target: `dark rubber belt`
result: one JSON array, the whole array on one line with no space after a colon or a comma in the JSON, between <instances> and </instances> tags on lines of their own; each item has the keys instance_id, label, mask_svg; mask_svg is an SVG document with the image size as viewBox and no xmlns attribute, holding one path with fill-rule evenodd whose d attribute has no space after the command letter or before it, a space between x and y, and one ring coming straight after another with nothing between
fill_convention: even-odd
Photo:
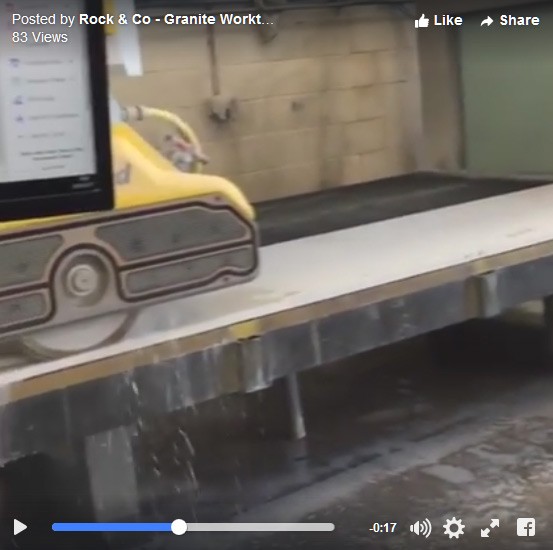
<instances>
[{"instance_id":1,"label":"dark rubber belt","mask_svg":"<svg viewBox=\"0 0 553 550\"><path fill-rule=\"evenodd\" d=\"M547 181L488 178L473 178L432 173L415 173L372 182L330 189L315 193L263 202L256 205L261 233L262 244L267 245L390 219L527 189L551 183Z\"/></svg>"}]
</instances>

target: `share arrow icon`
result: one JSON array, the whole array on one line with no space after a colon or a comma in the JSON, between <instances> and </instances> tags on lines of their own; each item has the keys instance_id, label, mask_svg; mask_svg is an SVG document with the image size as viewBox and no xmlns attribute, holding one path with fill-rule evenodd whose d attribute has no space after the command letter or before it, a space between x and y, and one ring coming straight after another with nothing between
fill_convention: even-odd
<instances>
[{"instance_id":1,"label":"share arrow icon","mask_svg":"<svg viewBox=\"0 0 553 550\"><path fill-rule=\"evenodd\" d=\"M490 525L490 527L485 529L481 529L481 538L489 538L490 531L495 528L499 526L499 519L492 519Z\"/></svg>"},{"instance_id":2,"label":"share arrow icon","mask_svg":"<svg viewBox=\"0 0 553 550\"><path fill-rule=\"evenodd\" d=\"M483 20L482 19L481 26L486 26L488 27L492 25L493 21L493 20L489 15L488 17Z\"/></svg>"}]
</instances>

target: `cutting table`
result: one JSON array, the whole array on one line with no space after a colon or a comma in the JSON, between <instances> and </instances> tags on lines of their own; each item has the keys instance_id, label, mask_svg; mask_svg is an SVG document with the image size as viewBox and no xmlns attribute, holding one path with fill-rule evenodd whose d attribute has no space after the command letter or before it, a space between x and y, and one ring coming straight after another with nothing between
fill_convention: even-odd
<instances>
[{"instance_id":1,"label":"cutting table","mask_svg":"<svg viewBox=\"0 0 553 550\"><path fill-rule=\"evenodd\" d=\"M33 364L18 357L4 356L0 375L0 395L4 435L1 451L3 460L53 448L75 439L84 440L87 456L94 458L90 475L97 516L109 519L122 505L106 488L113 482L105 472L114 471L113 444L120 449L118 461L131 447L128 442L137 419L166 414L226 394L258 391L283 378L288 386L294 437L305 437L297 373L376 348L476 318L492 317L528 301L544 299L546 317L551 318L549 298L553 293L553 183L510 181L500 185L472 181L466 194L461 181L452 193L435 193L430 209L423 209L429 198L415 184L411 191L417 196L383 220L377 201L390 210L390 197L375 197L371 208L359 209L360 198L348 209L334 199L335 209L346 209L339 220L331 208L319 207L308 225L292 202L280 227L274 220L275 204L260 205L260 222L266 242L261 251L261 271L257 280L241 286L151 307L142 312L135 326L123 341L104 348L55 361ZM130 474L124 494L137 489ZM109 455L102 451L108 438L111 446ZM118 483L125 485L124 476L118 473Z\"/></svg>"}]
</instances>

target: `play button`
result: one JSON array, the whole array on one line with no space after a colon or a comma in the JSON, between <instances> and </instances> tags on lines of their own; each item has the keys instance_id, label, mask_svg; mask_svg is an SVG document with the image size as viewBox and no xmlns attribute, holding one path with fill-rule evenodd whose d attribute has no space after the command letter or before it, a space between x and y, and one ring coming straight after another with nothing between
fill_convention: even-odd
<instances>
[{"instance_id":1,"label":"play button","mask_svg":"<svg viewBox=\"0 0 553 550\"><path fill-rule=\"evenodd\" d=\"M24 523L23 523L19 521L16 519L14 519L13 526L13 534L14 536L19 534L28 528L27 527Z\"/></svg>"}]
</instances>

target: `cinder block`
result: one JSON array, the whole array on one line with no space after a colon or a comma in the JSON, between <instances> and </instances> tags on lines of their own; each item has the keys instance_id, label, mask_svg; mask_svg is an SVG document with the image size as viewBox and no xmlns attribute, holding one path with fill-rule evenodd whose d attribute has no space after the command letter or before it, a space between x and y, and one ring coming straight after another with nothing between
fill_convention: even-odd
<instances>
[{"instance_id":1,"label":"cinder block","mask_svg":"<svg viewBox=\"0 0 553 550\"><path fill-rule=\"evenodd\" d=\"M295 25L286 24L284 16L278 26L274 38L268 42L264 42L254 27L253 32L253 38L248 41L253 50L258 52L259 56L258 61L262 60L267 62L297 59L306 59L312 57L312 52L309 51L307 37L314 32L313 25L306 25L299 28ZM221 52L225 57L227 64L236 64L241 62L238 60L233 60L231 56L231 52L225 53ZM246 55L242 55L243 62L247 62ZM252 59L251 62L256 60Z\"/></svg>"},{"instance_id":2,"label":"cinder block","mask_svg":"<svg viewBox=\"0 0 553 550\"><path fill-rule=\"evenodd\" d=\"M313 128L319 125L321 121L322 111L322 94L304 94L302 95L270 98L266 100L266 110L268 127L265 129L273 128L277 130L283 130L307 128Z\"/></svg>"},{"instance_id":3,"label":"cinder block","mask_svg":"<svg viewBox=\"0 0 553 550\"><path fill-rule=\"evenodd\" d=\"M141 26L139 32L143 64L145 72L171 71L196 69L201 66L208 68L209 56L207 45L207 28L202 26L168 26L160 23L147 26Z\"/></svg>"},{"instance_id":4,"label":"cinder block","mask_svg":"<svg viewBox=\"0 0 553 550\"><path fill-rule=\"evenodd\" d=\"M323 90L323 70L322 63L311 59L296 59L298 60L277 61L266 63L255 63L231 66L225 66L221 68L221 82L224 93L236 96L239 100L263 98L272 96L302 94Z\"/></svg>"},{"instance_id":5,"label":"cinder block","mask_svg":"<svg viewBox=\"0 0 553 550\"><path fill-rule=\"evenodd\" d=\"M382 86L386 91L385 95L386 103L386 127L385 131L386 135L386 145L390 147L403 147L405 142L406 120L405 108L416 109L417 107L416 103L410 106L406 106L407 91L406 89L407 83L395 83Z\"/></svg>"},{"instance_id":6,"label":"cinder block","mask_svg":"<svg viewBox=\"0 0 553 550\"><path fill-rule=\"evenodd\" d=\"M335 19L322 22L318 24L307 25L303 27L296 27L295 32L299 35L302 46L301 48L307 57L314 57L338 55L346 55L350 53L349 34L349 24L341 22Z\"/></svg>"},{"instance_id":7,"label":"cinder block","mask_svg":"<svg viewBox=\"0 0 553 550\"><path fill-rule=\"evenodd\" d=\"M390 169L397 174L412 172L415 168L415 160L411 152L402 147L388 147L387 152Z\"/></svg>"},{"instance_id":8,"label":"cinder block","mask_svg":"<svg viewBox=\"0 0 553 550\"><path fill-rule=\"evenodd\" d=\"M317 58L323 56L345 54L349 53L346 29L337 25L325 24L312 24L296 25L291 28L284 29L275 39L266 46L270 58L275 60L301 58Z\"/></svg>"},{"instance_id":9,"label":"cinder block","mask_svg":"<svg viewBox=\"0 0 553 550\"><path fill-rule=\"evenodd\" d=\"M268 41L261 31L266 30L257 26L230 26L216 25L215 30L218 58L222 64L236 65L263 61L306 58L312 56L314 51L317 55L322 55L310 47L310 39L326 19L316 16L317 12L311 12L311 16L307 17L305 13L287 11L272 16L273 23L270 31L275 34Z\"/></svg>"},{"instance_id":10,"label":"cinder block","mask_svg":"<svg viewBox=\"0 0 553 550\"><path fill-rule=\"evenodd\" d=\"M215 29L215 39L217 58L221 66L228 65L237 65L251 63L262 62L268 59L267 52L265 46L260 39L256 27L250 26L244 28L232 26L217 26Z\"/></svg>"},{"instance_id":11,"label":"cinder block","mask_svg":"<svg viewBox=\"0 0 553 550\"><path fill-rule=\"evenodd\" d=\"M312 162L299 165L284 166L276 171L275 180L276 185L274 186L276 194L273 195L274 198L279 197L297 195L316 191L320 189L320 163Z\"/></svg>"},{"instance_id":12,"label":"cinder block","mask_svg":"<svg viewBox=\"0 0 553 550\"><path fill-rule=\"evenodd\" d=\"M202 142L212 142L227 141L236 139L236 129L233 125L233 120L223 122L217 121L210 116L206 100L199 103L188 107L177 108L173 111L192 127Z\"/></svg>"},{"instance_id":13,"label":"cinder block","mask_svg":"<svg viewBox=\"0 0 553 550\"><path fill-rule=\"evenodd\" d=\"M385 142L386 146L391 147L404 147L406 139L405 132L405 127L402 120L397 117L386 117Z\"/></svg>"},{"instance_id":14,"label":"cinder block","mask_svg":"<svg viewBox=\"0 0 553 550\"><path fill-rule=\"evenodd\" d=\"M279 146L281 134L272 134L258 135L240 139L238 155L239 160L240 172L256 172L275 168L279 163L279 159L276 158L275 151Z\"/></svg>"},{"instance_id":15,"label":"cinder block","mask_svg":"<svg viewBox=\"0 0 553 550\"><path fill-rule=\"evenodd\" d=\"M247 173L239 173L234 181L234 183L238 186L251 202L259 202L264 200L268 200L273 197L274 189L274 170L264 170L260 171Z\"/></svg>"},{"instance_id":16,"label":"cinder block","mask_svg":"<svg viewBox=\"0 0 553 550\"><path fill-rule=\"evenodd\" d=\"M165 124L152 120L147 120L131 124L133 127L153 148L159 149L163 142L164 135L167 135L168 128Z\"/></svg>"},{"instance_id":17,"label":"cinder block","mask_svg":"<svg viewBox=\"0 0 553 550\"><path fill-rule=\"evenodd\" d=\"M255 100L248 100L239 102L235 121L231 122L242 136L246 136L268 132L317 127L321 123L322 109L322 96L318 94L299 94L301 95L271 97Z\"/></svg>"},{"instance_id":18,"label":"cinder block","mask_svg":"<svg viewBox=\"0 0 553 550\"><path fill-rule=\"evenodd\" d=\"M407 71L407 61L406 57L407 53L401 50L389 50L375 53L378 70L378 80L382 83L388 83L405 82L408 76Z\"/></svg>"},{"instance_id":19,"label":"cinder block","mask_svg":"<svg viewBox=\"0 0 553 550\"><path fill-rule=\"evenodd\" d=\"M112 78L110 84L116 96L121 103L129 105L142 104L162 108L184 107L194 105L206 100L210 95L210 79L208 69L204 68L198 70L162 71L154 73L148 73L141 77L126 77Z\"/></svg>"},{"instance_id":20,"label":"cinder block","mask_svg":"<svg viewBox=\"0 0 553 550\"><path fill-rule=\"evenodd\" d=\"M335 90L328 93L326 99L326 113L328 121L332 123L349 122L374 118L382 116L386 113L386 99L384 95L384 88L379 85L373 85L342 90Z\"/></svg>"},{"instance_id":21,"label":"cinder block","mask_svg":"<svg viewBox=\"0 0 553 550\"><path fill-rule=\"evenodd\" d=\"M417 36L418 32L414 26L413 21L409 19L403 19L395 22L394 27L396 39L396 49L416 50L418 41Z\"/></svg>"},{"instance_id":22,"label":"cinder block","mask_svg":"<svg viewBox=\"0 0 553 550\"><path fill-rule=\"evenodd\" d=\"M267 131L275 131L267 128L267 98L258 99L238 100L235 117L230 123L235 134L241 137L261 134Z\"/></svg>"},{"instance_id":23,"label":"cinder block","mask_svg":"<svg viewBox=\"0 0 553 550\"><path fill-rule=\"evenodd\" d=\"M283 166L316 161L319 153L319 146L318 129L310 129L285 132L276 132L268 134L253 136L241 139L239 143L239 158L242 172L252 172L273 169Z\"/></svg>"},{"instance_id":24,"label":"cinder block","mask_svg":"<svg viewBox=\"0 0 553 550\"><path fill-rule=\"evenodd\" d=\"M358 53L345 56L340 56L328 58L328 78L327 82L329 90L342 89L348 89L353 87L366 86L375 83L377 79L377 70L376 61L373 53Z\"/></svg>"},{"instance_id":25,"label":"cinder block","mask_svg":"<svg viewBox=\"0 0 553 550\"><path fill-rule=\"evenodd\" d=\"M350 36L352 52L371 52L396 49L396 31L394 27L394 23L390 21L385 21L373 22L361 21L352 24Z\"/></svg>"},{"instance_id":26,"label":"cinder block","mask_svg":"<svg viewBox=\"0 0 553 550\"><path fill-rule=\"evenodd\" d=\"M240 187L250 200L255 202L289 196L312 192L320 189L320 169L318 163L303 163L303 164L288 166L283 166L269 170L246 173L239 175L235 183Z\"/></svg>"},{"instance_id":27,"label":"cinder block","mask_svg":"<svg viewBox=\"0 0 553 550\"><path fill-rule=\"evenodd\" d=\"M344 125L340 124L328 124L320 129L321 141L322 142L321 153L323 159L338 158L343 155L344 147Z\"/></svg>"},{"instance_id":28,"label":"cinder block","mask_svg":"<svg viewBox=\"0 0 553 550\"><path fill-rule=\"evenodd\" d=\"M344 125L344 142L343 155L353 155L376 151L384 147L386 138L385 134L386 130L384 118L371 119L373 120L355 122L349 123Z\"/></svg>"},{"instance_id":29,"label":"cinder block","mask_svg":"<svg viewBox=\"0 0 553 550\"><path fill-rule=\"evenodd\" d=\"M342 178L342 159L338 156L333 158L323 158L321 162L320 177L321 181L320 182L321 188L331 188L340 185Z\"/></svg>"},{"instance_id":30,"label":"cinder block","mask_svg":"<svg viewBox=\"0 0 553 550\"><path fill-rule=\"evenodd\" d=\"M231 140L223 141L207 142L202 144L205 152L209 158L209 163L206 168L206 173L218 175L228 178L233 174L239 173L240 167L238 156L238 148L236 142Z\"/></svg>"},{"instance_id":31,"label":"cinder block","mask_svg":"<svg viewBox=\"0 0 553 550\"><path fill-rule=\"evenodd\" d=\"M277 157L282 151L282 160L281 165L296 164L303 164L315 161L319 158L320 152L319 128L308 128L282 133L282 145L277 148Z\"/></svg>"},{"instance_id":32,"label":"cinder block","mask_svg":"<svg viewBox=\"0 0 553 550\"><path fill-rule=\"evenodd\" d=\"M385 102L387 116L401 116L401 111L399 108L402 102L402 97L405 87L405 83L388 83L381 86L384 92L383 95Z\"/></svg>"},{"instance_id":33,"label":"cinder block","mask_svg":"<svg viewBox=\"0 0 553 550\"><path fill-rule=\"evenodd\" d=\"M365 176L365 172L361 155L352 155L342 158L342 178L340 182L337 182L341 185L350 185L360 183L368 180Z\"/></svg>"},{"instance_id":34,"label":"cinder block","mask_svg":"<svg viewBox=\"0 0 553 550\"><path fill-rule=\"evenodd\" d=\"M363 120L370 119L382 116L386 113L386 90L384 86L378 85L357 88L353 90L355 103L357 108L357 120Z\"/></svg>"},{"instance_id":35,"label":"cinder block","mask_svg":"<svg viewBox=\"0 0 553 550\"><path fill-rule=\"evenodd\" d=\"M325 94L325 112L328 122L333 123L351 122L357 120L357 104L355 100L355 88L351 89L337 90L332 90Z\"/></svg>"},{"instance_id":36,"label":"cinder block","mask_svg":"<svg viewBox=\"0 0 553 550\"><path fill-rule=\"evenodd\" d=\"M400 174L404 171L402 166L399 164L394 152L387 149L370 153L348 156L343 159L342 185L348 185L385 178Z\"/></svg>"}]
</instances>

